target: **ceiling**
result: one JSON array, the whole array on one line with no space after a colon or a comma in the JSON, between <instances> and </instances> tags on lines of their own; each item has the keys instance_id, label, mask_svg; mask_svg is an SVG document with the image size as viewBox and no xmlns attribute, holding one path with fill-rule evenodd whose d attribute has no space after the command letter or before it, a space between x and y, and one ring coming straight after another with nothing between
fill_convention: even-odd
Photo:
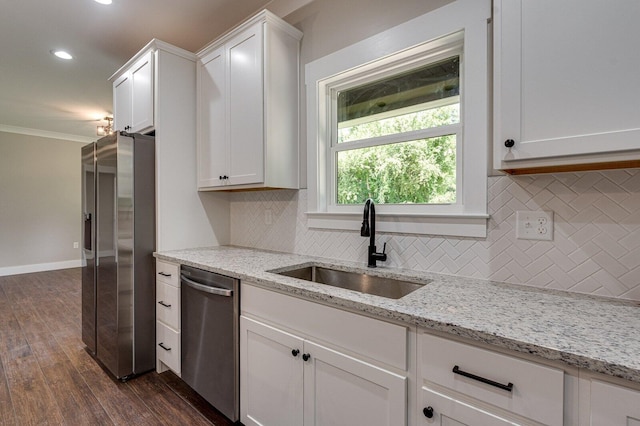
<instances>
[{"instance_id":1,"label":"ceiling","mask_svg":"<svg viewBox=\"0 0 640 426\"><path fill-rule=\"evenodd\" d=\"M152 39L156 38L187 50L195 52L226 31L272 1L264 0L114 0L112 5L102 5L92 0L0 0L0 131L56 136L82 141L96 139L96 126L105 123L98 119L113 114L111 83L106 80ZM55 49L64 49L75 57L70 61L60 60L49 52Z\"/></svg>"}]
</instances>

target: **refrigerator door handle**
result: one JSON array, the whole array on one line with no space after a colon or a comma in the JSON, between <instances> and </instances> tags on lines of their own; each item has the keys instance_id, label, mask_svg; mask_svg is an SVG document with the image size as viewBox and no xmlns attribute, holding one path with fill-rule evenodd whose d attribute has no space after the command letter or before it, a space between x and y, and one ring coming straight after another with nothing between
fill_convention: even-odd
<instances>
[{"instance_id":1,"label":"refrigerator door handle","mask_svg":"<svg viewBox=\"0 0 640 426\"><path fill-rule=\"evenodd\" d=\"M84 213L84 249L90 251L92 250L92 217L91 213Z\"/></svg>"}]
</instances>

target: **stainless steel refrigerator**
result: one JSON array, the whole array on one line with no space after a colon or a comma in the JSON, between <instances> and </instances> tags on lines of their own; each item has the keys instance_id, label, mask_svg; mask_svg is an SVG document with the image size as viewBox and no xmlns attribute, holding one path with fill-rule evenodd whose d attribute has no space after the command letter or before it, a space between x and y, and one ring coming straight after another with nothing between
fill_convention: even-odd
<instances>
[{"instance_id":1,"label":"stainless steel refrigerator","mask_svg":"<svg viewBox=\"0 0 640 426\"><path fill-rule=\"evenodd\" d=\"M152 254L155 248L155 153L153 137L135 134L119 133L103 138L82 148L82 210L83 251L82 286L82 339L91 353L118 379L125 380L135 375L151 370L155 367L155 264Z\"/></svg>"}]
</instances>

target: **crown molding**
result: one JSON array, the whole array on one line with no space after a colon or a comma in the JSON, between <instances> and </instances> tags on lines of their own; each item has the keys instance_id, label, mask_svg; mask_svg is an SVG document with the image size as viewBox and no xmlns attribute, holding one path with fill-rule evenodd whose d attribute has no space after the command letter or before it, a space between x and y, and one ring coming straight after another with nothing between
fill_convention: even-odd
<instances>
[{"instance_id":1,"label":"crown molding","mask_svg":"<svg viewBox=\"0 0 640 426\"><path fill-rule=\"evenodd\" d=\"M0 124L0 132L14 133L19 134L42 137L47 138L64 140L82 143L89 143L94 142L97 138L83 136L36 129Z\"/></svg>"}]
</instances>

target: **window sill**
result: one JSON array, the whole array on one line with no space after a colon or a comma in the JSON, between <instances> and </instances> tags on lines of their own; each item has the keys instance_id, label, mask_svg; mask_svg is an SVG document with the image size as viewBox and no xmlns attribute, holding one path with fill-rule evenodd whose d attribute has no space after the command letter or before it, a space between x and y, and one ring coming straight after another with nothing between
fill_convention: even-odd
<instances>
[{"instance_id":1,"label":"window sill","mask_svg":"<svg viewBox=\"0 0 640 426\"><path fill-rule=\"evenodd\" d=\"M395 214L391 215L379 213L376 216L376 230L380 232L408 234L422 234L446 236L486 238L487 234L487 220L490 215L482 214L433 215L425 214ZM308 228L356 231L360 229L363 218L362 213L343 213L307 212Z\"/></svg>"}]
</instances>

